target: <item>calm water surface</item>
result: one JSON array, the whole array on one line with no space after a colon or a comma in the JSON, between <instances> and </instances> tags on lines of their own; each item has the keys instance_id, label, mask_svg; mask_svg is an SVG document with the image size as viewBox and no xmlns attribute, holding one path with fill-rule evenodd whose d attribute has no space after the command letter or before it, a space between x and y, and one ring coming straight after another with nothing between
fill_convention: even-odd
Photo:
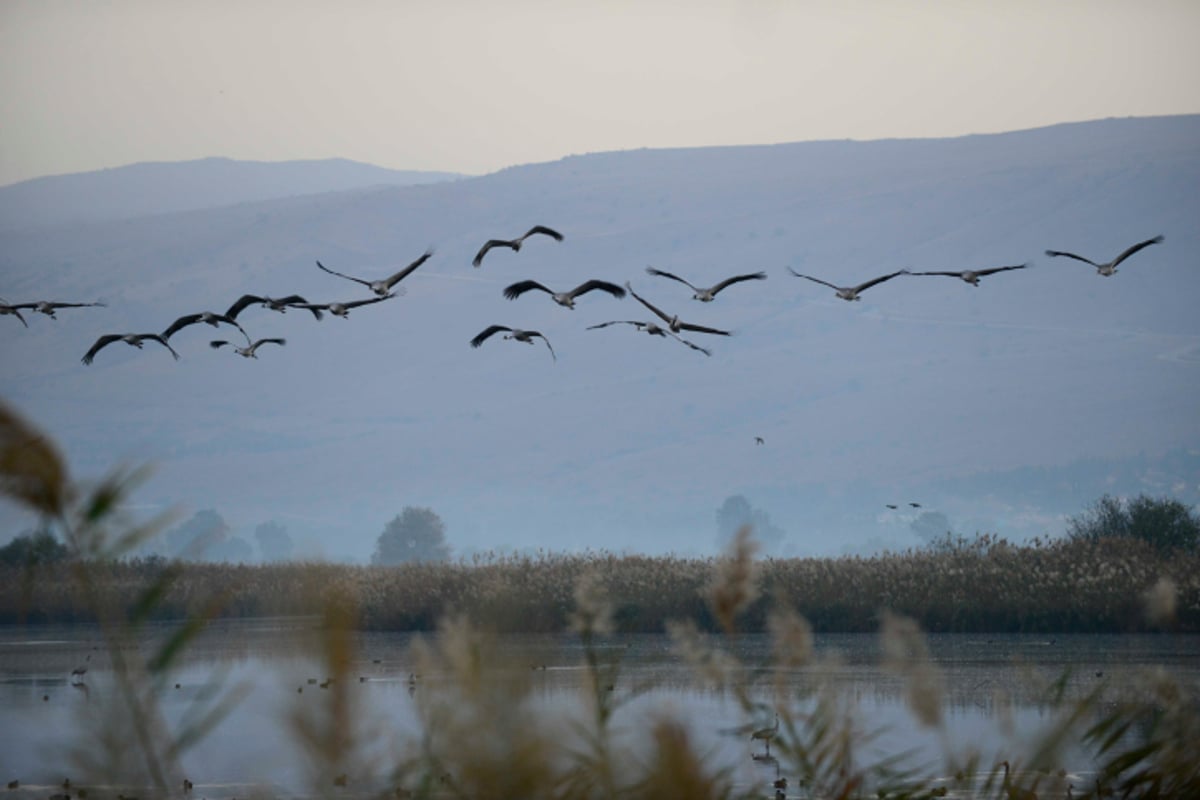
<instances>
[{"instance_id":1,"label":"calm water surface","mask_svg":"<svg viewBox=\"0 0 1200 800\"><path fill-rule=\"evenodd\" d=\"M1067 692L1081 695L1103 677L1116 682L1137 681L1141 669L1157 665L1190 682L1200 681L1200 636L988 635L930 635L930 649L945 681L946 738L921 727L905 706L902 680L880 669L877 635L819 635L817 653L840 655L835 667L822 673L855 708L864 729L881 732L864 753L867 759L916 750L914 763L937 775L947 749L981 752L987 765L1006 757L1019 762L1055 716L1039 700L1037 689L1067 673ZM308 646L314 625L301 619L215 623L187 652L163 689L162 706L173 724L186 717L214 683L246 692L234 711L183 759L186 772L196 784L196 795L209 798L245 796L247 784L266 785L282 795L311 794L310 775L290 722L297 712L316 712L331 694L321 689L324 668ZM77 770L70 748L88 748L114 694L111 664L98 631L87 626L0 628L0 780L21 780L23 796L42 797ZM618 667L613 696L625 700L614 718L619 737L637 753L647 721L666 712L684 721L697 744L713 756L708 763L729 765L741 787L767 786L787 768L765 757L761 743L752 743L744 728L770 725L771 718L748 718L732 692L698 683L663 636L613 636L599 650ZM440 676L421 674L414 682L410 634L360 634L352 670L357 729L372 731L364 754L383 764L418 732L417 694L436 690ZM578 639L566 636L510 636L502 638L496 673L518 671L531 682L533 702L550 720L580 711L584 655ZM769 672L769 643L764 636L746 636L727 644L747 667L740 679L764 701L774 680L800 690L816 681L813 671ZM138 649L149 654L166 634L166 628L148 631ZM1067 751L1068 767L1085 775L1089 766L1077 749ZM354 776L363 789L372 784L372 775ZM71 678L72 669L88 667L82 678Z\"/></svg>"}]
</instances>

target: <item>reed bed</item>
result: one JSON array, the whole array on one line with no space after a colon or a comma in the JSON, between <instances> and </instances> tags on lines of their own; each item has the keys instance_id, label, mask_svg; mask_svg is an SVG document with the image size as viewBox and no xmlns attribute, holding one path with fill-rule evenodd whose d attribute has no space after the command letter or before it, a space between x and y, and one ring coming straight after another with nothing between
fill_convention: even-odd
<instances>
[{"instance_id":1,"label":"reed bed","mask_svg":"<svg viewBox=\"0 0 1200 800\"><path fill-rule=\"evenodd\" d=\"M180 757L212 732L242 699L244 688L211 683L178 720L166 713L161 699L184 652L214 617L319 613L324 621L315 647L328 675L317 706L297 704L280 728L307 757L312 798L545 798L551 800L755 798L796 796L829 798L1046 797L1200 798L1200 695L1161 669L1120 687L1101 680L1081 698L1065 692L1066 679L1045 688L1052 715L1026 763L993 760L950 746L941 676L920 630L1141 630L1157 627L1196 631L1200 607L1195 554L1164 557L1133 541L1058 542L1018 548L994 537L872 558L759 560L749 528L740 530L727 557L716 560L556 554L386 568L327 565L223 566L122 558L161 527L122 525L115 512L136 475L114 474L86 492L68 479L65 464L47 439L0 405L0 494L44 515L61 530L73 557L69 561L0 572L0 620L99 623L114 685L88 709L73 758L79 780L56 797L102 800L129 800L114 787L136 787L137 796L158 800L192 796ZM665 631L700 682L729 690L740 706L750 738L774 747L772 759L795 783L737 787L728 771L697 746L692 730L668 714L655 719L638 750L612 730L631 694L612 691L620 665L600 657L595 642L613 631ZM946 747L941 764L870 755L871 732L858 723L852 698L836 691L811 643L814 630L880 630L884 667L903 679L913 724L936 732ZM395 742L374 764L363 749L382 732L367 719L350 672L357 633L361 628L432 630L413 647L419 674L440 677L414 694L421 729ZM576 632L584 646L583 712L566 721L549 719L532 700L527 670L494 670L504 656L491 632ZM724 638L753 630L770 634L774 666L753 683L729 678L742 671ZM138 647L142 625L153 618L179 620L148 655ZM1063 769L1062 754L1070 741L1084 744L1092 767L1086 780ZM796 689L770 679L785 669L809 671L813 680Z\"/></svg>"},{"instance_id":2,"label":"reed bed","mask_svg":"<svg viewBox=\"0 0 1200 800\"><path fill-rule=\"evenodd\" d=\"M347 598L356 610L355 624L362 630L433 631L440 620L459 613L498 632L555 633L568 627L575 587L583 574L594 576L614 607L613 624L617 632L660 633L671 619L693 619L703 631L719 627L704 599L704 589L712 582L719 560L589 553L580 555L542 553L535 556L478 557L470 561L413 564L387 567L302 563L259 565L188 563L154 559L96 561L87 566L93 580L120 609L133 610L150 586L171 579L151 611L155 619L180 619L197 614L233 618L320 614L331 596ZM782 605L800 610L818 632L869 632L878 630L883 610L911 616L928 632L1146 632L1165 627L1145 612L1147 594L1164 586L1174 607L1171 631L1200 632L1200 555L1165 555L1134 539L1063 540L1020 547L989 535L933 550L915 550L867 557L764 559L757 562L762 590L741 616L743 632L766 632L769 609ZM0 570L0 623L96 622L96 610L71 574L78 565L56 564Z\"/></svg>"}]
</instances>

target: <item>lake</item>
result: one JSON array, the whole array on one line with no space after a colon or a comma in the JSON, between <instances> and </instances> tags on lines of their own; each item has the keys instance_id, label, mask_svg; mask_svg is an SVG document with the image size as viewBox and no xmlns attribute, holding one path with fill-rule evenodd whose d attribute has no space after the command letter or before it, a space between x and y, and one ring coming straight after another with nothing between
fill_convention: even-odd
<instances>
[{"instance_id":1,"label":"lake","mask_svg":"<svg viewBox=\"0 0 1200 800\"><path fill-rule=\"evenodd\" d=\"M1139 670L1157 665L1189 683L1200 679L1200 635L930 635L927 644L943 679L944 732L923 728L906 706L903 680L879 668L879 638L871 634L819 635L815 641L824 666L783 672L769 669L769 640L753 634L722 642L744 665L724 689L697 680L664 635L609 636L595 651L616 670L610 695L618 705L612 721L618 740L637 754L645 743L648 722L667 712L682 721L710 764L729 767L739 788L761 787L765 797L773 780L788 777L786 763L767 757L763 743L749 738L748 730L772 725L769 712L748 715L738 701L737 686L756 700L769 701L773 684L799 694L821 680L854 710L863 729L879 733L860 753L868 760L907 752L927 776L946 773L946 749L962 754L974 749L989 768L1000 760L1025 761L1035 739L1055 718L1039 689L1066 674L1065 693L1078 697L1102 680L1120 683L1139 680ZM319 717L335 692L321 686L330 675L310 646L317 622L291 619L216 622L190 645L161 688L159 700L170 725L184 720L215 685L245 693L231 713L182 759L197 796L212 798L245 796L253 785L287 797L313 794L310 769L295 736L295 715ZM46 798L67 778L83 781L71 747L103 754L106 736L122 747L120 728L106 710L116 695L112 663L99 630L88 625L0 628L0 779L19 780L22 787L9 795ZM419 702L423 693L442 691L445 677L420 671L410 650L410 634L358 633L344 687L357 730L371 732L359 746L362 773L349 777L351 791L384 788L395 753L420 730ZM488 675L528 683L529 703L542 718L583 714L584 652L577 636L506 636L501 637ZM1090 766L1077 746L1066 747L1063 765L1086 781ZM164 639L169 627L150 627L136 646L142 659ZM804 797L793 781L787 797Z\"/></svg>"}]
</instances>

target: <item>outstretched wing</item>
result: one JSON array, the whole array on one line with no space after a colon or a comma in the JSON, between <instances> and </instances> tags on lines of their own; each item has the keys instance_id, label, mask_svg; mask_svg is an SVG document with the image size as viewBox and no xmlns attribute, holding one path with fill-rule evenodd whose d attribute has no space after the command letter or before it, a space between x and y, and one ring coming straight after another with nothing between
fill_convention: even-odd
<instances>
[{"instance_id":1,"label":"outstretched wing","mask_svg":"<svg viewBox=\"0 0 1200 800\"><path fill-rule=\"evenodd\" d=\"M628 324L640 327L645 324L637 321L626 321L619 320L615 321L611 321L587 327L588 330L602 328L616 324Z\"/></svg>"},{"instance_id":2,"label":"outstretched wing","mask_svg":"<svg viewBox=\"0 0 1200 800\"><path fill-rule=\"evenodd\" d=\"M492 325L487 328L470 340L470 346L477 348L487 339L494 334L503 331L513 331L510 327L499 325Z\"/></svg>"},{"instance_id":3,"label":"outstretched wing","mask_svg":"<svg viewBox=\"0 0 1200 800\"><path fill-rule=\"evenodd\" d=\"M175 333L182 328L198 322L202 319L203 315L199 313L181 316L167 328L162 334L163 339L168 339ZM231 319L227 314L226 319Z\"/></svg>"},{"instance_id":4,"label":"outstretched wing","mask_svg":"<svg viewBox=\"0 0 1200 800\"><path fill-rule=\"evenodd\" d=\"M693 291L699 291L699 289L683 278L668 272L648 266L646 268L646 272L651 275L668 278L684 284L693 289Z\"/></svg>"},{"instance_id":5,"label":"outstretched wing","mask_svg":"<svg viewBox=\"0 0 1200 800\"><path fill-rule=\"evenodd\" d=\"M175 360L179 360L179 355L169 344L163 335L150 333L152 334L142 334L138 337L142 340L152 340L161 344L170 351Z\"/></svg>"},{"instance_id":6,"label":"outstretched wing","mask_svg":"<svg viewBox=\"0 0 1200 800\"><path fill-rule=\"evenodd\" d=\"M629 293L633 297L650 310L661 319L669 324L672 322L672 318L637 294L632 288L628 281L625 286Z\"/></svg>"},{"instance_id":7,"label":"outstretched wing","mask_svg":"<svg viewBox=\"0 0 1200 800\"><path fill-rule=\"evenodd\" d=\"M624 297L626 293L625 289L615 284L605 281L597 279L592 279L581 284L570 292L570 296L574 298L594 290L601 290L619 299Z\"/></svg>"},{"instance_id":8,"label":"outstretched wing","mask_svg":"<svg viewBox=\"0 0 1200 800\"><path fill-rule=\"evenodd\" d=\"M521 241L533 235L538 234L546 235L558 241L563 241L564 237L561 233L548 227L540 225L535 225L520 238Z\"/></svg>"},{"instance_id":9,"label":"outstretched wing","mask_svg":"<svg viewBox=\"0 0 1200 800\"><path fill-rule=\"evenodd\" d=\"M362 279L344 274L330 269L326 267L318 260L315 263L320 269L328 273L366 286L370 286L370 282Z\"/></svg>"},{"instance_id":10,"label":"outstretched wing","mask_svg":"<svg viewBox=\"0 0 1200 800\"><path fill-rule=\"evenodd\" d=\"M871 287L896 277L902 274L908 274L908 270L898 270L898 271L880 276L865 282L854 288L855 293L860 293Z\"/></svg>"},{"instance_id":11,"label":"outstretched wing","mask_svg":"<svg viewBox=\"0 0 1200 800\"><path fill-rule=\"evenodd\" d=\"M393 274L386 280L386 284L389 289L401 280L409 275L427 261L433 254L433 249L429 248L420 257L401 270Z\"/></svg>"},{"instance_id":12,"label":"outstretched wing","mask_svg":"<svg viewBox=\"0 0 1200 800\"><path fill-rule=\"evenodd\" d=\"M298 307L311 305L305 298L297 294L293 294L276 300L275 302L280 305ZM307 308L314 316L318 320L323 319L323 312L318 308Z\"/></svg>"},{"instance_id":13,"label":"outstretched wing","mask_svg":"<svg viewBox=\"0 0 1200 800\"><path fill-rule=\"evenodd\" d=\"M100 302L76 303L52 301L45 304L52 310L62 308L91 307L106 307L106 303Z\"/></svg>"},{"instance_id":14,"label":"outstretched wing","mask_svg":"<svg viewBox=\"0 0 1200 800\"><path fill-rule=\"evenodd\" d=\"M122 338L121 334L110 334L100 336L89 350L85 354L81 360L83 364L88 365L92 363L94 357L98 351L109 344Z\"/></svg>"},{"instance_id":15,"label":"outstretched wing","mask_svg":"<svg viewBox=\"0 0 1200 800\"><path fill-rule=\"evenodd\" d=\"M209 344L211 348L216 349L226 345L233 346L232 343L225 340L211 340Z\"/></svg>"},{"instance_id":16,"label":"outstretched wing","mask_svg":"<svg viewBox=\"0 0 1200 800\"><path fill-rule=\"evenodd\" d=\"M736 283L751 280L762 280L767 278L766 272L760 271L755 273L740 275L725 279L717 284L711 289L711 293L715 295L725 288Z\"/></svg>"},{"instance_id":17,"label":"outstretched wing","mask_svg":"<svg viewBox=\"0 0 1200 800\"><path fill-rule=\"evenodd\" d=\"M919 272L909 272L908 274L915 276L947 276L961 279L963 276L963 272L951 271L921 271ZM976 271L976 274L982 275L985 274L990 274L982 271Z\"/></svg>"},{"instance_id":18,"label":"outstretched wing","mask_svg":"<svg viewBox=\"0 0 1200 800\"><path fill-rule=\"evenodd\" d=\"M552 291L538 282L533 280L525 280L513 284L507 287L503 290L503 294L507 299L514 300L522 294L528 291L536 289L544 292L553 295Z\"/></svg>"},{"instance_id":19,"label":"outstretched wing","mask_svg":"<svg viewBox=\"0 0 1200 800\"><path fill-rule=\"evenodd\" d=\"M491 239L484 244L478 252L472 262L474 267L480 267L483 259L485 255L491 248L499 246L508 247L515 250L518 246L515 242L507 240Z\"/></svg>"},{"instance_id":20,"label":"outstretched wing","mask_svg":"<svg viewBox=\"0 0 1200 800\"><path fill-rule=\"evenodd\" d=\"M817 283L836 290L840 290L842 288L823 280L814 277L799 273L789 267L786 267L790 273L799 278L804 278Z\"/></svg>"},{"instance_id":21,"label":"outstretched wing","mask_svg":"<svg viewBox=\"0 0 1200 800\"><path fill-rule=\"evenodd\" d=\"M347 310L362 306L376 303L391 299L392 299L392 295L380 296L348 302L340 304Z\"/></svg>"},{"instance_id":22,"label":"outstretched wing","mask_svg":"<svg viewBox=\"0 0 1200 800\"><path fill-rule=\"evenodd\" d=\"M666 331L666 333L674 338L678 341L692 349L702 352L707 356L711 356L711 351L706 348L702 347L682 338L670 331Z\"/></svg>"},{"instance_id":23,"label":"outstretched wing","mask_svg":"<svg viewBox=\"0 0 1200 800\"><path fill-rule=\"evenodd\" d=\"M556 354L547 338L539 332L535 331L528 331L529 336L536 336L542 339L551 353L553 361L556 361Z\"/></svg>"},{"instance_id":24,"label":"outstretched wing","mask_svg":"<svg viewBox=\"0 0 1200 800\"><path fill-rule=\"evenodd\" d=\"M681 330L727 336L731 335L730 332L713 328L688 323L678 322L678 326Z\"/></svg>"},{"instance_id":25,"label":"outstretched wing","mask_svg":"<svg viewBox=\"0 0 1200 800\"><path fill-rule=\"evenodd\" d=\"M1071 258L1088 264L1099 269L1100 265L1095 262L1082 256L1068 252L1062 251L1046 250L1045 253L1047 256L1056 257L1061 256Z\"/></svg>"},{"instance_id":26,"label":"outstretched wing","mask_svg":"<svg viewBox=\"0 0 1200 800\"><path fill-rule=\"evenodd\" d=\"M265 304L266 298L249 294L245 294L231 305L226 312L227 317L234 319L248 306L254 304Z\"/></svg>"},{"instance_id":27,"label":"outstretched wing","mask_svg":"<svg viewBox=\"0 0 1200 800\"><path fill-rule=\"evenodd\" d=\"M1005 271L1022 269L1026 268L1029 264L1022 264L1018 265L1011 265L975 270L974 271L977 276L985 276Z\"/></svg>"},{"instance_id":28,"label":"outstretched wing","mask_svg":"<svg viewBox=\"0 0 1200 800\"><path fill-rule=\"evenodd\" d=\"M269 344L286 345L286 339L280 338L264 338L255 342L250 346L250 350L253 354L258 348L258 347L264 344Z\"/></svg>"},{"instance_id":29,"label":"outstretched wing","mask_svg":"<svg viewBox=\"0 0 1200 800\"><path fill-rule=\"evenodd\" d=\"M1151 239L1139 243L1130 247L1123 252L1112 262L1112 266L1115 267L1128 257L1149 246L1155 244L1160 243L1165 239L1161 234Z\"/></svg>"}]
</instances>

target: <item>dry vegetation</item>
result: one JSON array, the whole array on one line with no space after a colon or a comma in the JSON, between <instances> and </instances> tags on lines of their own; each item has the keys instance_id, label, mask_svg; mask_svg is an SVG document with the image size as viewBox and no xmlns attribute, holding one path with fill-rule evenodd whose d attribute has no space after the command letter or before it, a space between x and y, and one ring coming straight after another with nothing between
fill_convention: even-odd
<instances>
[{"instance_id":1,"label":"dry vegetation","mask_svg":"<svg viewBox=\"0 0 1200 800\"><path fill-rule=\"evenodd\" d=\"M325 621L318 651L331 687L280 724L310 765L311 796L600 799L768 797L772 787L737 788L725 767L699 748L685 723L665 714L652 722L639 748L613 726L630 696L608 690L621 666L598 657L595 640L613 630L668 630L678 651L705 685L721 685L738 703L751 731L774 716L777 725L756 732L794 784L775 797L884 798L976 797L999 798L1063 797L1075 779L1060 762L1069 743L1083 743L1091 761L1088 780L1072 787L1074 797L1200 797L1200 695L1160 669L1119 687L1102 680L1080 697L1066 693L1066 680L1044 688L1047 723L1027 760L1002 773L977 751L950 746L940 672L930 660L918 619L937 629L1047 629L1067 626L1124 630L1150 625L1197 628L1196 558L1163 559L1129 543L1056 544L1021 549L988 538L942 550L863 559L756 561L749 529L740 531L727 558L708 561L609 556L512 558L476 563L370 568L300 565L273 567L182 566L165 562L124 562L118 557L154 532L122 525L112 512L128 489L128 476L115 476L87 493L77 489L46 439L0 406L0 493L53 519L74 555L69 564L1 578L7 615L97 620L104 634L115 688L79 735L74 787L90 786L89 800L122 800L106 788L136 786L139 798L184 796L180 758L239 702L239 688L212 687L184 719L171 723L159 702L171 670L198 631L214 616L319 612ZM858 722L854 699L825 678L835 666L812 652L813 628L881 631L884 666L903 678L914 725L933 730L946 744L942 764L870 756L871 732ZM377 736L350 672L358 628L431 628L438 632L416 645L419 674L439 677L417 692L418 730L399 733L383 760L366 758L362 745ZM526 670L497 670L504 650L486 629L574 630L585 646L581 713L565 722L537 707ZM730 679L745 672L724 643L749 627L769 632L775 667L754 681ZM141 625L155 617L180 617L173 634L143 658L136 643ZM799 684L778 679L787 670L812 676Z\"/></svg>"},{"instance_id":2,"label":"dry vegetation","mask_svg":"<svg viewBox=\"0 0 1200 800\"><path fill-rule=\"evenodd\" d=\"M157 619L184 618L214 608L220 616L240 617L320 614L330 596L350 598L361 629L430 631L446 616L459 614L501 632L555 633L567 628L576 584L582 575L592 575L614 606L614 627L621 632L663 632L668 619L695 619L704 630L716 630L717 623L705 602L703 590L717 573L718 560L604 554L562 555L548 554L381 567L302 563L255 566L169 562L164 560L96 561L87 567L93 578L120 607L132 609L150 586L171 578L152 610ZM761 592L741 613L742 630L765 632L768 609L781 604L800 610L817 631L868 632L878 630L883 609L910 616L930 632L1126 632L1156 630L1164 626L1146 614L1145 595L1157 585L1176 606L1170 626L1177 631L1200 631L1200 555L1165 555L1137 540L1062 541L1021 547L987 536L950 547L865 557L764 560L757 562ZM96 610L72 576L72 565L0 569L0 623L96 621Z\"/></svg>"}]
</instances>

